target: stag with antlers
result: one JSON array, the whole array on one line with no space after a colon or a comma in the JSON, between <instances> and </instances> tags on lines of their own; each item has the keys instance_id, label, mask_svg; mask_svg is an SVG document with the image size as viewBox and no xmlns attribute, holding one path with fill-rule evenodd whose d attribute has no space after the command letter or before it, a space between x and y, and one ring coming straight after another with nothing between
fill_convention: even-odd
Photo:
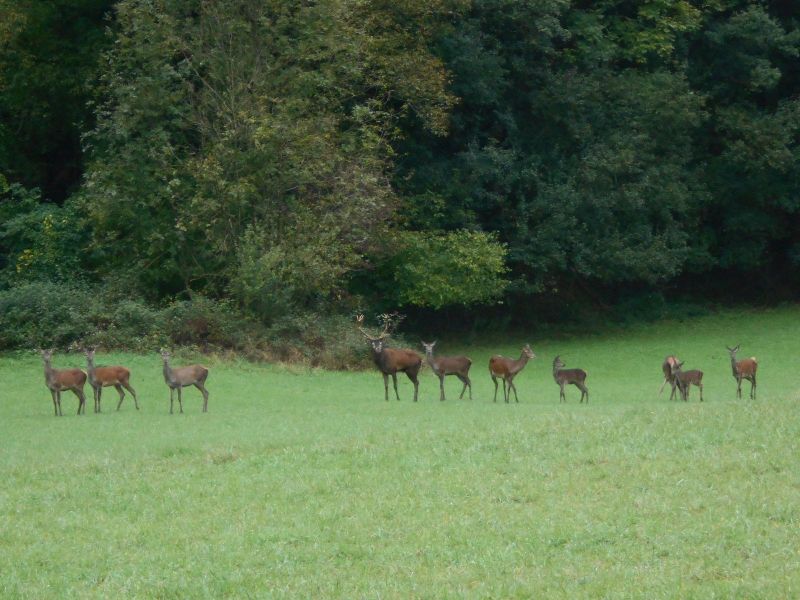
<instances>
[{"instance_id":1,"label":"stag with antlers","mask_svg":"<svg viewBox=\"0 0 800 600\"><path fill-rule=\"evenodd\" d=\"M385 391L385 400L388 401L388 379L391 374L397 400L400 401L397 385L397 371L404 372L412 382L414 386L414 401L418 401L418 374L422 364L422 359L417 353L409 349L394 349L385 347L385 339L390 336L390 330L391 319L384 318L384 328L381 334L377 337L370 336L361 326L364 320L364 315L358 315L356 319L358 329L369 342L372 352L374 362L383 376Z\"/></svg>"}]
</instances>

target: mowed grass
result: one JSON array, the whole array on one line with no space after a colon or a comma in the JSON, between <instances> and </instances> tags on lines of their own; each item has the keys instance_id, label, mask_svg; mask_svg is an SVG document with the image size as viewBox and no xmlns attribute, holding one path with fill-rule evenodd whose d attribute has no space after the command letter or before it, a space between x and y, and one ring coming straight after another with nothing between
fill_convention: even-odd
<instances>
[{"instance_id":1,"label":"mowed grass","mask_svg":"<svg viewBox=\"0 0 800 600\"><path fill-rule=\"evenodd\" d=\"M196 598L295 597L381 598L508 597L772 598L800 596L800 417L800 307L760 312L736 312L567 340L518 339L494 347L462 348L441 340L441 353L466 350L473 359L474 400L457 400L460 384L450 377L447 402L438 402L438 382L428 369L422 372L420 403L411 403L411 384L401 375L399 401L384 402L382 379L376 372L337 373L228 362L209 363L209 414L201 414L201 395L193 388L184 392L184 415L170 415L159 355L98 355L97 364L128 364L143 409L137 414L129 400L115 413L116 391L105 390L103 415L93 415L89 385L86 416L76 417L77 401L70 393L63 398L64 418L55 418L38 355L0 357L0 597ZM538 355L517 378L520 404L493 403L487 360L495 351L516 357L527 340ZM672 351L705 373L705 402L700 405L696 388L689 402L668 402L668 389L658 398L662 358ZM741 358L754 355L759 359L759 398L737 400L725 345L742 344ZM587 369L591 403L579 406L577 389L569 387L567 404L560 404L550 365L558 352L569 366ZM54 367L83 366L83 355L56 354Z\"/></svg>"}]
</instances>

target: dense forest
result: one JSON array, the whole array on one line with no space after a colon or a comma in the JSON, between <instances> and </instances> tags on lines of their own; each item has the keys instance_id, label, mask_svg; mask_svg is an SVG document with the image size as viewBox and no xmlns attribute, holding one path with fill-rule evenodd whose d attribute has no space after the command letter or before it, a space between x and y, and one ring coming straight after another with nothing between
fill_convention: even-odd
<instances>
[{"instance_id":1,"label":"dense forest","mask_svg":"<svg viewBox=\"0 0 800 600\"><path fill-rule=\"evenodd\" d=\"M145 350L163 342L235 349L344 367L359 343L351 316L402 312L411 329L508 328L521 324L661 316L671 303L760 302L790 298L800 285L800 29L793 3L737 0L374 0L0 0L0 349L94 343Z\"/></svg>"}]
</instances>

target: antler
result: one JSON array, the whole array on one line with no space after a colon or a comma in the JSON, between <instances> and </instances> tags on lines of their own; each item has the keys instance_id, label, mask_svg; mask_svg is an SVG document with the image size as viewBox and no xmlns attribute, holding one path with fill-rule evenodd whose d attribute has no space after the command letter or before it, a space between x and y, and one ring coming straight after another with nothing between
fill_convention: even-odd
<instances>
[{"instance_id":1,"label":"antler","mask_svg":"<svg viewBox=\"0 0 800 600\"><path fill-rule=\"evenodd\" d=\"M360 314L356 316L356 321L359 325L357 326L358 329L366 339L372 341L384 339L388 334L388 323L385 323L384 329L380 336L376 337L373 337L366 333L366 332L360 325L363 324L364 318L364 314Z\"/></svg>"}]
</instances>

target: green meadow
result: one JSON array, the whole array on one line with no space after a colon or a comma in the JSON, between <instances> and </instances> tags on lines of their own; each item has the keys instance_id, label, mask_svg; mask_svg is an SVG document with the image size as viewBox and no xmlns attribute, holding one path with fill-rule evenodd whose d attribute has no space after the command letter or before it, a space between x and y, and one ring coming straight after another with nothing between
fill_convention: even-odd
<instances>
[{"instance_id":1,"label":"green meadow","mask_svg":"<svg viewBox=\"0 0 800 600\"><path fill-rule=\"evenodd\" d=\"M184 391L184 415L171 415L159 355L98 354L96 363L128 365L142 408L138 413L129 398L116 413L116 391L105 389L102 415L92 414L91 390L87 384L87 415L76 417L77 401L70 392L61 398L65 417L55 419L38 354L0 356L0 598L458 598L462 597L773 598L800 596L800 306L764 311L739 311L561 339L526 337L468 348L442 339L436 349L443 354L465 352L472 358L473 400L458 400L460 382L448 377L447 402L438 402L438 381L427 368L420 375L420 402L413 404L411 383L399 375L401 401L384 401L381 375L373 371L354 373L210 360L209 413L201 414L201 395L192 387ZM537 356L516 379L521 403L492 402L493 388L486 363L492 353L518 357L523 342L529 342ZM704 403L693 388L689 403L668 400L668 389L659 397L662 358L671 352L705 373ZM758 399L737 398L726 346L741 343L740 358L756 356L759 362ZM578 391L570 385L562 405L550 369L555 355L588 372L589 404L578 405ZM53 367L85 366L83 355L55 353ZM178 355L175 366L192 360Z\"/></svg>"}]
</instances>

